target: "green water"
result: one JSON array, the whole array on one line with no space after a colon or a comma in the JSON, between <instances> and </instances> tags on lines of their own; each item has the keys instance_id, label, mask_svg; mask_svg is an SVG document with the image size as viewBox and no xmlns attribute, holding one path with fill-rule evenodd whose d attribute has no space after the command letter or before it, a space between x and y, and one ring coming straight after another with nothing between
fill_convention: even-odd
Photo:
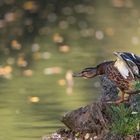
<instances>
[{"instance_id":1,"label":"green water","mask_svg":"<svg viewBox=\"0 0 140 140\"><path fill-rule=\"evenodd\" d=\"M65 78L65 72L61 74L51 75L44 75L42 70L35 70L33 76L31 77L18 76L14 77L10 80L1 80L0 89L1 89L0 93L0 116L1 124L0 139L9 139L13 140L18 139L38 139L42 136L49 133L54 131L64 125L60 121L61 117L64 113L68 111L87 104L96 99L97 93L92 91L94 86L90 83L87 85L85 80L79 80L77 79L75 84L73 88L73 92L69 95L67 94L66 89L67 89L66 85L60 87L57 80ZM30 97L38 97L40 101L36 102L30 101ZM45 66L46 61L43 65Z\"/></svg>"},{"instance_id":2,"label":"green water","mask_svg":"<svg viewBox=\"0 0 140 140\"><path fill-rule=\"evenodd\" d=\"M6 79L0 76L0 140L36 140L41 139L42 136L53 132L64 125L60 121L62 115L66 112L88 104L98 99L100 94L99 79L97 78L88 80L84 79L73 79L74 84L71 88L72 92L68 94L68 86L66 82L66 74L69 70L76 72L88 66L93 66L105 60L115 59L112 53L114 51L128 51L136 53L140 56L140 8L138 0L134 1L128 0L118 4L114 4L116 0L107 0L103 1L97 0L94 1L86 0L91 2L89 3L87 8L85 4L81 5L86 9L86 13L82 14L75 11L76 7L69 7L74 11L71 16L67 15L57 18L64 21L65 29L58 24L48 24L40 30L44 33L37 34L34 42L39 44L40 47L38 51L31 53L32 60L29 69L33 72L30 76L22 74L25 68L21 69L13 65L12 64L13 70L11 79ZM58 49L61 45L56 43L53 39L56 34L60 34L64 39L64 44L68 45L68 52L63 52ZM53 68L57 67L56 73L49 74L48 68ZM46 52L49 54L49 58L45 59L39 56ZM12 56L3 56L0 61L4 65L7 58ZM73 23L69 20L67 21L68 18L77 20ZM30 48L31 44L25 44L25 48ZM26 49L26 53L31 51L31 49ZM66 26L66 21L71 23ZM47 69L47 73L43 72Z\"/></svg>"}]
</instances>

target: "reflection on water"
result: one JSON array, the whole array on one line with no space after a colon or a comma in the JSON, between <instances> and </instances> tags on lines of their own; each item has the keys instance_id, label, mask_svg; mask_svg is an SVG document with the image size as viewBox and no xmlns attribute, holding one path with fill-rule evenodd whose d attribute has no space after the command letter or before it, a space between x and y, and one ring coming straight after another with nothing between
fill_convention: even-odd
<instances>
[{"instance_id":1,"label":"reflection on water","mask_svg":"<svg viewBox=\"0 0 140 140\"><path fill-rule=\"evenodd\" d=\"M98 78L88 80L77 78L73 80L71 76L72 71L76 72L87 66L92 66L105 60L113 59L112 51L131 51L139 55L140 55L140 25L139 0L131 1L133 0L106 0L102 1L96 0L85 0L69 1L65 3L63 1L53 0L48 1L41 0L37 2L33 1L17 1L20 6L15 7L15 0L3 0L0 4L0 11L5 18L0 19L0 46L0 119L1 123L0 132L0 140L8 139L13 140L38 140L44 135L52 132L64 125L60 121L62 115L68 111L90 103L98 98L100 92Z\"/></svg>"},{"instance_id":2,"label":"reflection on water","mask_svg":"<svg viewBox=\"0 0 140 140\"><path fill-rule=\"evenodd\" d=\"M82 81L78 80L75 88L73 93L67 95L67 86L59 86L58 81L60 77L59 75L52 75L44 76L43 71L41 75L35 74L34 77L14 77L10 80L5 80L1 81L0 90L1 88L0 101L0 118L1 122L0 135L0 139L9 139L13 140L18 139L37 139L46 134L52 132L58 128L64 125L60 121L61 117L65 112L75 108L79 107L88 103L88 101L92 101L96 98L96 93L93 94L92 91L88 91L84 89L84 80ZM80 83L83 84L80 90ZM61 74L61 78L64 78ZM90 87L91 89L94 87Z\"/></svg>"}]
</instances>

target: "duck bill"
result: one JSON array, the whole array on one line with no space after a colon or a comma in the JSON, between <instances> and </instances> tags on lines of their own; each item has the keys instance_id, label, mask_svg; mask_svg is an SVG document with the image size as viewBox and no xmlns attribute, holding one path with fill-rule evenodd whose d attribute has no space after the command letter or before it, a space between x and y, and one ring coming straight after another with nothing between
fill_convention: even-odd
<instances>
[{"instance_id":1,"label":"duck bill","mask_svg":"<svg viewBox=\"0 0 140 140\"><path fill-rule=\"evenodd\" d=\"M83 75L80 71L79 73L73 73L73 75L71 76L76 77L83 77Z\"/></svg>"}]
</instances>

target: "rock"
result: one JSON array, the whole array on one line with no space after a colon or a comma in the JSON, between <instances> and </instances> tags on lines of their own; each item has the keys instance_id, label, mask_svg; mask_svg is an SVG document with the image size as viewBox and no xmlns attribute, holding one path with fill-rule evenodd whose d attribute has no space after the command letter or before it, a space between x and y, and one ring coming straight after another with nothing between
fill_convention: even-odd
<instances>
[{"instance_id":1,"label":"rock","mask_svg":"<svg viewBox=\"0 0 140 140\"><path fill-rule=\"evenodd\" d=\"M109 129L108 126L111 121L111 117L109 113L108 114L108 110L112 104L107 103L107 101L114 101L118 99L118 93L119 91L115 85L105 76L101 76L100 80L101 82L101 96L99 101L97 102L92 103L84 107L79 108L75 110L71 111L67 113L63 116L61 121L68 127L68 130L64 129L59 130L57 133L52 134L52 136L48 137L46 136L41 139L44 140L84 140L86 139L99 140L140 140L140 134L132 136L124 136L117 134L112 134ZM140 112L140 94L136 94L138 95L132 95L131 100L130 98L129 104L125 104L127 108L128 107L131 107L134 111L135 112Z\"/></svg>"},{"instance_id":2,"label":"rock","mask_svg":"<svg viewBox=\"0 0 140 140\"><path fill-rule=\"evenodd\" d=\"M101 91L101 95L100 100L101 102L114 101L118 99L118 95L119 91L117 87L116 87L114 83L113 83L104 75L100 77ZM140 112L140 93L138 94L132 95L130 99L129 104L134 111L139 112Z\"/></svg>"},{"instance_id":3,"label":"rock","mask_svg":"<svg viewBox=\"0 0 140 140\"><path fill-rule=\"evenodd\" d=\"M114 101L118 99L118 93L119 91L115 84L110 81L105 75L101 76L100 75L100 79L101 91L101 97L100 98L101 102Z\"/></svg>"},{"instance_id":4,"label":"rock","mask_svg":"<svg viewBox=\"0 0 140 140\"><path fill-rule=\"evenodd\" d=\"M136 95L131 96L130 101L130 105L133 110L137 112L140 112L140 94L136 94Z\"/></svg>"},{"instance_id":5,"label":"rock","mask_svg":"<svg viewBox=\"0 0 140 140\"><path fill-rule=\"evenodd\" d=\"M102 130L106 129L108 121L106 118L107 118L106 113L106 109L108 105L109 104L98 102L97 103L93 103L84 107L79 108L73 111L66 113L62 118L62 122L70 129L76 132L96 132L94 133L98 134L102 132Z\"/></svg>"}]
</instances>

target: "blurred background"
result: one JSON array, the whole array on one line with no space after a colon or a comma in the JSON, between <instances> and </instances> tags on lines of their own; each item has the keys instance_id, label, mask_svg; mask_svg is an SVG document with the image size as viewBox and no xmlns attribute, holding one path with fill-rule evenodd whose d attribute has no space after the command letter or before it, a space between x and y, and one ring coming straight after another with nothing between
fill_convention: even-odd
<instances>
[{"instance_id":1,"label":"blurred background","mask_svg":"<svg viewBox=\"0 0 140 140\"><path fill-rule=\"evenodd\" d=\"M87 80L83 79L72 79L72 72L80 71L81 69L89 66L93 66L105 60L110 60L115 59L112 53L114 51L129 51L140 55L140 0L56 0L0 0L0 125L0 139L21 140L36 140L40 139L42 135L49 134L64 125L60 121L62 115L66 112L88 104L98 99L100 95L100 89L99 78Z\"/></svg>"}]
</instances>

